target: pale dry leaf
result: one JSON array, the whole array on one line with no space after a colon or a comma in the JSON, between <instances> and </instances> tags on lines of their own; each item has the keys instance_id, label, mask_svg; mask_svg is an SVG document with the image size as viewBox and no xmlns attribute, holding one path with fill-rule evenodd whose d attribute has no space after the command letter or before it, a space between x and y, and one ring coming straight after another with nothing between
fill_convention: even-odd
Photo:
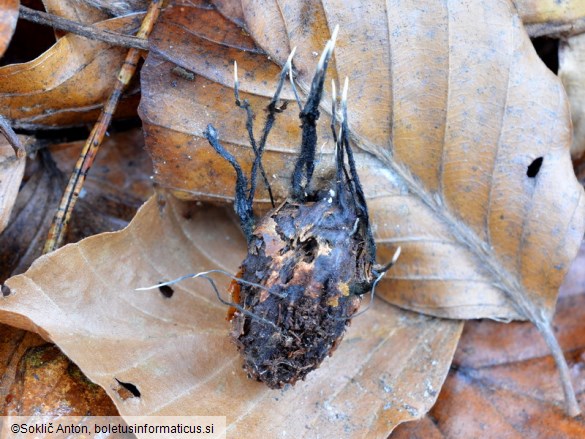
<instances>
[{"instance_id":1,"label":"pale dry leaf","mask_svg":"<svg viewBox=\"0 0 585 439\"><path fill-rule=\"evenodd\" d=\"M229 341L225 307L220 304L209 286L199 279L172 286L174 292L169 299L157 290L139 291L134 289L191 272L220 268L234 273L246 251L246 244L233 217L223 209L180 202L172 198L152 198L139 212L129 227L123 231L91 237L39 258L28 272L6 281L11 293L0 300L3 310L0 319L9 324L37 331L57 343L91 380L103 387L113 399L122 415L227 415L228 436L278 436L313 437L324 432L333 437L385 437L399 423L422 416L434 402L448 368L462 324L402 311L378 300L365 315L356 318L335 354L304 381L285 391L272 390L246 377L235 347ZM123 391L117 380L135 385L141 396L133 396ZM225 291L227 279L217 278L221 291Z\"/></svg>"},{"instance_id":2,"label":"pale dry leaf","mask_svg":"<svg viewBox=\"0 0 585 439\"><path fill-rule=\"evenodd\" d=\"M318 56L334 24L341 25L331 75L337 81L349 76L349 116L360 175L368 201L379 250L378 261L385 262L399 244L403 249L401 260L383 282L379 292L386 299L405 308L443 317L515 319L528 317L518 302L527 298L550 315L553 311L559 286L577 250L585 225L583 190L574 178L568 149L570 130L568 107L561 83L539 60L510 2L499 1L484 5L450 1L449 5L415 1L391 5L350 3L332 9L324 4L277 3L269 1L244 5L247 27L256 41L218 13L188 1L166 9L151 39L153 47L142 73L143 94L140 109L158 183L189 199L233 200L235 175L229 164L214 152L202 135L208 123L214 124L225 147L249 170L253 157L245 129L245 114L233 104L233 59L238 61L242 97L249 100L260 124L280 68L270 60L284 61L293 45L298 47L293 63L299 88L306 91ZM289 102L289 109L280 114L266 146L264 165L278 200L286 197L301 138L295 102ZM334 166L328 112L331 105L324 98L315 187L328 186ZM266 191L260 188L257 202L267 206ZM283 99L293 99L289 86L283 88ZM179 65L192 76L177 74L174 64ZM472 22L475 39L467 38Z\"/></svg>"},{"instance_id":3,"label":"pale dry leaf","mask_svg":"<svg viewBox=\"0 0 585 439\"><path fill-rule=\"evenodd\" d=\"M562 1L554 0L514 0L513 2L517 8L520 15L524 23L532 23L550 21L573 20L585 16L585 4L579 0L566 0Z\"/></svg>"},{"instance_id":4,"label":"pale dry leaf","mask_svg":"<svg viewBox=\"0 0 585 439\"><path fill-rule=\"evenodd\" d=\"M127 50L75 35L68 34L35 60L26 63L9 65L0 68L0 105L6 118L10 119L14 128L34 128L77 125L95 120L99 114L103 103L111 93ZM104 21L94 25L98 28L115 32L130 33L139 27L143 14L135 14ZM135 107L138 96L130 94L120 104L117 115L126 116L135 114Z\"/></svg>"},{"instance_id":5,"label":"pale dry leaf","mask_svg":"<svg viewBox=\"0 0 585 439\"><path fill-rule=\"evenodd\" d=\"M0 56L1 58L8 46L14 33L18 19L20 0L0 0Z\"/></svg>"},{"instance_id":6,"label":"pale dry leaf","mask_svg":"<svg viewBox=\"0 0 585 439\"><path fill-rule=\"evenodd\" d=\"M533 37L558 34L570 35L579 33L585 31L585 3L581 0L513 0L520 16L527 29L528 33Z\"/></svg>"},{"instance_id":7,"label":"pale dry leaf","mask_svg":"<svg viewBox=\"0 0 585 439\"><path fill-rule=\"evenodd\" d=\"M0 234L8 223L20 186L24 172L26 161L26 157L21 158L17 157L13 148L7 141L0 133Z\"/></svg>"},{"instance_id":8,"label":"pale dry leaf","mask_svg":"<svg viewBox=\"0 0 585 439\"><path fill-rule=\"evenodd\" d=\"M585 33L580 35L574 36L560 43L559 52L559 74L568 95L571 107L571 114L574 132L571 153L574 158L580 158L585 151Z\"/></svg>"}]
</instances>

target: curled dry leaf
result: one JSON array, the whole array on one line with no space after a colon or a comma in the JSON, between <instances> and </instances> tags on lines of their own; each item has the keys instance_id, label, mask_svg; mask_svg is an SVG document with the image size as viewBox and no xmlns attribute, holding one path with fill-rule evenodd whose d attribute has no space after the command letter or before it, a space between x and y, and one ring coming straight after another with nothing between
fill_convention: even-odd
<instances>
[{"instance_id":1,"label":"curled dry leaf","mask_svg":"<svg viewBox=\"0 0 585 439\"><path fill-rule=\"evenodd\" d=\"M585 4L580 0L566 0L562 1L554 0L514 0L514 3L522 20L526 26L527 30L531 37L560 34L568 35L575 34L585 31Z\"/></svg>"},{"instance_id":2,"label":"curled dry leaf","mask_svg":"<svg viewBox=\"0 0 585 439\"><path fill-rule=\"evenodd\" d=\"M559 52L559 75L564 85L568 95L571 107L571 113L574 131L571 153L574 158L580 158L585 151L585 33L580 35L574 36L560 43Z\"/></svg>"},{"instance_id":3,"label":"curled dry leaf","mask_svg":"<svg viewBox=\"0 0 585 439\"><path fill-rule=\"evenodd\" d=\"M405 424L393 431L392 439L404 438L483 437L489 432L489 437L534 438L554 437L575 438L585 436L585 423L582 418L566 418L561 405L562 395L555 383L557 379L553 360L534 328L525 323L516 323L504 326L487 321L467 322L458 348L455 355L454 367L450 372L436 404L427 417L420 421ZM558 310L554 320L555 331L565 349L577 393L582 402L585 388L585 246L584 242L560 290Z\"/></svg>"},{"instance_id":4,"label":"curled dry leaf","mask_svg":"<svg viewBox=\"0 0 585 439\"><path fill-rule=\"evenodd\" d=\"M139 11L142 12L147 11L149 0L119 0L115 1L107 0L83 0L85 4L89 5L103 12L116 16L120 16Z\"/></svg>"},{"instance_id":5,"label":"curled dry leaf","mask_svg":"<svg viewBox=\"0 0 585 439\"><path fill-rule=\"evenodd\" d=\"M123 133L112 134L104 143L82 191L81 198L74 211L66 242L75 242L87 236L106 231L118 230L126 226L132 218L138 208L152 193L150 179L151 171L150 160L143 153L143 137L140 128ZM58 205L66 183L66 177L72 171L84 142L72 142L66 144L54 145L38 152L38 157L29 163L26 180L19 193L10 222L0 237L0 283L12 275L24 272L41 253L54 212Z\"/></svg>"},{"instance_id":6,"label":"curled dry leaf","mask_svg":"<svg viewBox=\"0 0 585 439\"><path fill-rule=\"evenodd\" d=\"M43 54L34 60L26 63L5 66L0 68L0 105L6 118L11 119L14 128L34 128L76 125L96 119L103 103L112 91L116 76L122 64L127 50L71 34L68 34ZM120 18L104 21L94 25L100 29L123 33L130 33L139 27L143 14L134 14ZM118 107L117 116L129 116L134 114L138 97L130 92Z\"/></svg>"},{"instance_id":7,"label":"curled dry leaf","mask_svg":"<svg viewBox=\"0 0 585 439\"><path fill-rule=\"evenodd\" d=\"M91 5L87 1L73 0L43 0L43 4L46 12L71 20L81 23L88 24L96 23L110 18L107 13ZM57 31L57 33L64 35L64 32Z\"/></svg>"},{"instance_id":8,"label":"curled dry leaf","mask_svg":"<svg viewBox=\"0 0 585 439\"><path fill-rule=\"evenodd\" d=\"M190 272L219 268L234 272L246 251L246 245L234 218L223 209L186 203L164 197L151 199L139 212L129 227L122 231L94 236L39 258L26 274L15 276L6 283L11 292L0 301L3 310L0 319L9 324L38 331L58 344L92 381L102 386L113 399L122 415L226 415L230 436L279 436L285 431L298 437L312 437L319 431L335 437L385 437L398 423L419 417L433 404L452 357L461 328L461 323L405 312L379 301L363 316L356 318L336 353L304 381L285 391L273 390L246 377L237 350L229 341L225 307L220 304L209 286L198 279L175 285L170 299L159 290L139 291L134 289ZM220 291L225 291L228 281L219 278Z\"/></svg>"},{"instance_id":9,"label":"curled dry leaf","mask_svg":"<svg viewBox=\"0 0 585 439\"><path fill-rule=\"evenodd\" d=\"M245 21L243 9L242 4L240 1L235 2L230 0L214 0L212 3L222 15L230 20L235 23L241 26L245 26Z\"/></svg>"},{"instance_id":10,"label":"curled dry leaf","mask_svg":"<svg viewBox=\"0 0 585 439\"><path fill-rule=\"evenodd\" d=\"M12 275L26 271L32 262L39 256L50 225L52 214L61 196L64 186L64 176L60 173L50 155L45 151L41 151L35 161L29 163L29 169L34 169L23 184L18 194L9 222L0 236L0 279L3 281Z\"/></svg>"},{"instance_id":11,"label":"curled dry leaf","mask_svg":"<svg viewBox=\"0 0 585 439\"><path fill-rule=\"evenodd\" d=\"M23 177L26 160L26 157L17 157L13 148L4 137L0 133L0 234L8 223L19 189Z\"/></svg>"},{"instance_id":12,"label":"curled dry leaf","mask_svg":"<svg viewBox=\"0 0 585 439\"><path fill-rule=\"evenodd\" d=\"M18 18L20 2L19 0L0 0L0 56L1 58L8 46L15 30Z\"/></svg>"},{"instance_id":13,"label":"curled dry leaf","mask_svg":"<svg viewBox=\"0 0 585 439\"><path fill-rule=\"evenodd\" d=\"M512 319L530 317L518 302L527 298L549 315L553 312L557 291L583 235L585 198L573 174L569 155L570 121L562 85L537 57L512 5L502 0L489 5L452 2L446 5L414 1L388 7L375 3L362 10L358 1L330 9L323 5L278 4L270 1L243 6L248 28L256 41L214 10L180 3L166 10L152 37L152 50L142 72L143 97L140 109L158 183L184 198L232 200L235 176L229 165L214 152L202 135L209 121L216 127L223 145L248 169L253 155L246 136L244 113L233 104L232 61L238 60L241 92L259 115L271 97L280 68L267 58L284 62L291 47L298 46L294 60L299 88L307 90L318 52L323 48L332 24L339 23L341 29L331 70L336 81L349 76L349 114L360 175L368 201L379 249L379 263L389 259L398 244L404 249L400 261L378 289L384 298L405 308L443 317ZM301 138L294 102L290 102L289 109L279 116L266 146L264 165L277 198L285 198ZM327 103L323 105L316 187L330 180L334 167ZM174 63L191 72L191 76L176 74ZM259 203L266 205L268 195L260 190ZM284 88L284 100L292 98L289 86ZM467 38L471 22L477 38Z\"/></svg>"}]
</instances>

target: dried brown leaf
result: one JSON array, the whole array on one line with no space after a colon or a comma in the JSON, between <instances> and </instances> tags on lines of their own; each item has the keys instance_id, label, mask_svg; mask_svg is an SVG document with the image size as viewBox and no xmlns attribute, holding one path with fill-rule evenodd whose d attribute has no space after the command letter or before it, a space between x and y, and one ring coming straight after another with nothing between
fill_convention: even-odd
<instances>
[{"instance_id":1,"label":"dried brown leaf","mask_svg":"<svg viewBox=\"0 0 585 439\"><path fill-rule=\"evenodd\" d=\"M0 0L0 58L2 57L10 42L15 30L18 17L18 13L20 4L20 0Z\"/></svg>"},{"instance_id":2,"label":"dried brown leaf","mask_svg":"<svg viewBox=\"0 0 585 439\"><path fill-rule=\"evenodd\" d=\"M585 151L585 34L581 34L570 38L560 44L559 51L559 74L568 95L571 107L571 113L574 131L571 153L574 158L580 158Z\"/></svg>"},{"instance_id":3,"label":"dried brown leaf","mask_svg":"<svg viewBox=\"0 0 585 439\"><path fill-rule=\"evenodd\" d=\"M26 157L17 157L13 148L4 137L0 134L0 234L8 223L19 189L23 177Z\"/></svg>"},{"instance_id":4,"label":"dried brown leaf","mask_svg":"<svg viewBox=\"0 0 585 439\"><path fill-rule=\"evenodd\" d=\"M372 4L364 11L358 2L331 9L321 4L277 3L267 1L243 6L248 28L256 41L215 11L182 3L167 9L152 37L153 48L143 69L141 113L158 183L185 198L227 200L234 198L234 174L228 163L216 154L201 135L208 123L213 122L225 147L248 169L253 156L247 140L244 113L233 104L232 59L238 62L242 94L260 114L273 92L279 69L255 43L261 44L271 59L283 62L292 46L298 47L294 62L299 87L306 91L316 62L315 54L321 50L334 23L341 26L332 69L334 80L350 76L349 110L359 171L364 184L379 247L379 261L388 260L397 244L403 247L402 259L385 280L379 294L393 303L421 312L452 318L527 318L523 302L531 301L551 315L559 286L578 247L585 225L583 190L573 177L569 154L570 126L567 102L560 81L540 62L512 7L506 0L487 5L456 2L446 5L412 1L384 9L383 4ZM294 101L278 119L267 145L264 164L277 199L286 197L300 138ZM332 144L327 121L329 104L324 103L316 187L328 184L333 169ZM191 78L174 74L174 63L194 73ZM536 177L529 176L529 166L543 160ZM259 203L267 203L266 191L259 191ZM470 22L478 38L467 38ZM285 86L284 99L292 98L290 88Z\"/></svg>"},{"instance_id":5,"label":"dried brown leaf","mask_svg":"<svg viewBox=\"0 0 585 439\"><path fill-rule=\"evenodd\" d=\"M95 120L101 109L102 104L112 91L116 77L124 59L127 50L75 35L68 34L35 60L26 63L9 65L0 68L0 107L3 108L4 116L11 119L15 128L32 128L77 125ZM135 14L104 21L94 25L100 29L123 33L130 33L139 27L143 14ZM117 116L129 116L134 114L138 97L134 89L134 94L130 91L118 108Z\"/></svg>"},{"instance_id":6,"label":"dried brown leaf","mask_svg":"<svg viewBox=\"0 0 585 439\"><path fill-rule=\"evenodd\" d=\"M454 365L434 407L423 421L405 424L396 429L391 438L416 438L495 437L540 437L576 438L585 436L585 422L582 417L567 419L562 409L562 395L555 384L557 378L554 363L538 334L530 325L519 323L500 325L486 321L476 322L467 322L455 358ZM573 264L561 289L557 314L554 321L555 331L565 349L565 354L569 359L572 377L581 402L585 391L585 244L582 244L579 255Z\"/></svg>"},{"instance_id":7,"label":"dried brown leaf","mask_svg":"<svg viewBox=\"0 0 585 439\"><path fill-rule=\"evenodd\" d=\"M245 21L243 9L241 1L223 0L213 0L212 3L222 15L231 21L239 25L243 26L245 25Z\"/></svg>"},{"instance_id":8,"label":"dried brown leaf","mask_svg":"<svg viewBox=\"0 0 585 439\"><path fill-rule=\"evenodd\" d=\"M230 435L275 436L285 431L298 437L312 437L320 431L336 437L385 437L399 422L420 417L433 404L459 335L460 323L405 312L379 301L364 316L356 318L337 352L305 381L286 391L275 391L246 377L236 350L227 337L226 311L207 284L197 280L173 286L174 294L168 299L157 290L137 291L133 289L190 272L219 268L234 272L245 252L246 245L236 223L226 210L163 198L159 203L153 198L141 209L129 227L123 231L91 237L39 258L26 274L14 277L7 282L11 294L1 299L2 320L15 326L36 330L57 343L93 381L101 385L113 399L122 415L226 415ZM116 379L137 386L141 397L123 395ZM221 291L225 291L227 281L219 279Z\"/></svg>"},{"instance_id":9,"label":"dried brown leaf","mask_svg":"<svg viewBox=\"0 0 585 439\"><path fill-rule=\"evenodd\" d=\"M96 23L110 18L107 13L89 4L85 1L75 0L43 0L43 4L46 12L71 20L81 23L88 24ZM63 32L57 31L63 36Z\"/></svg>"},{"instance_id":10,"label":"dried brown leaf","mask_svg":"<svg viewBox=\"0 0 585 439\"><path fill-rule=\"evenodd\" d=\"M514 3L518 10L519 14L527 28L528 33L533 37L548 35L553 36L557 34L571 35L585 31L585 4L580 0L566 0L562 1L552 0L514 0Z\"/></svg>"},{"instance_id":11,"label":"dried brown leaf","mask_svg":"<svg viewBox=\"0 0 585 439\"><path fill-rule=\"evenodd\" d=\"M84 3L114 16L120 16L139 11L143 12L147 10L149 4L149 0L119 0L115 1L107 0L83 0Z\"/></svg>"},{"instance_id":12,"label":"dried brown leaf","mask_svg":"<svg viewBox=\"0 0 585 439\"><path fill-rule=\"evenodd\" d=\"M87 236L106 231L118 230L126 226L142 203L152 192L150 181L151 168L149 159L142 154L143 144L142 132L138 128L125 133L112 135L105 142L87 179L81 198L74 211L66 242L75 242ZM37 159L29 164L26 181L18 195L11 220L6 229L0 236L0 281L6 280L10 275L24 272L41 253L54 212L62 195L67 176L72 170L84 142L73 142L67 144L55 145L50 148L50 153L45 150L40 151Z\"/></svg>"},{"instance_id":13,"label":"dried brown leaf","mask_svg":"<svg viewBox=\"0 0 585 439\"><path fill-rule=\"evenodd\" d=\"M91 414L96 416L117 414L115 407L102 388L87 380L76 366L72 363L55 347L49 344L38 335L4 325L0 325L0 412L2 416L12 415L51 414L56 416L77 413L81 415Z\"/></svg>"}]
</instances>

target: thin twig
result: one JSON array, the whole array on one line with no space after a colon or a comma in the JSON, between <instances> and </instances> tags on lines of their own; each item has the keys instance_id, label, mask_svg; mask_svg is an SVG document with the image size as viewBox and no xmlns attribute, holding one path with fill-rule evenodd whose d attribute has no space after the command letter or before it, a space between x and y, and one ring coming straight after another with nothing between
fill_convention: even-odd
<instances>
[{"instance_id":1,"label":"thin twig","mask_svg":"<svg viewBox=\"0 0 585 439\"><path fill-rule=\"evenodd\" d=\"M148 42L144 39L137 36L124 35L96 28L95 26L83 24L41 11L37 11L21 5L19 9L20 13L19 17L32 22L53 27L53 28L69 32L91 39L106 42L113 45L143 50L148 50Z\"/></svg>"},{"instance_id":2,"label":"thin twig","mask_svg":"<svg viewBox=\"0 0 585 439\"><path fill-rule=\"evenodd\" d=\"M140 50L131 47L118 75L115 86L83 148L82 152L77 162L52 223L44 249L44 254L56 249L63 243L68 224L74 207L80 193L87 174L92 165L120 98L135 72L140 56ZM161 0L152 0L137 35L139 39L147 38L157 19L161 9Z\"/></svg>"},{"instance_id":3,"label":"thin twig","mask_svg":"<svg viewBox=\"0 0 585 439\"><path fill-rule=\"evenodd\" d=\"M22 158L26 156L26 151L24 147L21 143L16 134L11 127L6 119L0 114L0 133L3 134L8 142L13 148L17 157Z\"/></svg>"}]
</instances>

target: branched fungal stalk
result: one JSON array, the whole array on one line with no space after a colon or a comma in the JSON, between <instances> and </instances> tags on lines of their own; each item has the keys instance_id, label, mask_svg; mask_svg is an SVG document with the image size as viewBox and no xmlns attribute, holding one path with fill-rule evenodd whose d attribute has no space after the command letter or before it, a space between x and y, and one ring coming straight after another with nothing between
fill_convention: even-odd
<instances>
[{"instance_id":1,"label":"branched fungal stalk","mask_svg":"<svg viewBox=\"0 0 585 439\"><path fill-rule=\"evenodd\" d=\"M331 128L335 145L336 177L328 189L319 191L311 187L317 143L317 124L328 64L332 56L337 32L337 27L321 54L305 104L301 102L292 78L292 52L281 71L275 93L267 108L267 116L260 141L256 141L253 131L254 115L248 102L240 99L236 64L234 69L236 105L246 111L246 128L255 159L248 180L236 159L220 144L218 132L209 124L205 134L214 150L230 163L236 172L236 183L234 207L248 242L248 253L232 283L232 338L244 358L244 367L249 377L263 382L271 388L279 388L303 378L332 353L341 340L347 326L356 314L364 294L371 292L399 256L399 248L390 263L385 266L375 265L376 249L370 225L367 206L350 143L347 109L348 81L344 83L341 101L338 105L334 83L332 87L333 96ZM288 74L299 107L302 132L300 151L292 177L292 188L287 200L256 222L252 212L258 170L272 199L272 193L262 165L262 157L268 136L275 123L277 114L285 109L286 102L279 107L279 97Z\"/></svg>"}]
</instances>

